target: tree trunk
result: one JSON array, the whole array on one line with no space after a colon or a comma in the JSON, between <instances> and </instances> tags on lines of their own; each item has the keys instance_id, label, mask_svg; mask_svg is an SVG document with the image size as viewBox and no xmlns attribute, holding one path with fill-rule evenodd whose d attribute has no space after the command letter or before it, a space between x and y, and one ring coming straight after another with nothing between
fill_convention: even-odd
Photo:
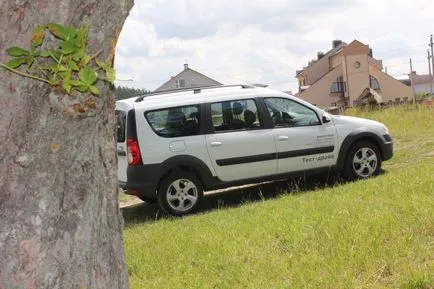
<instances>
[{"instance_id":1,"label":"tree trunk","mask_svg":"<svg viewBox=\"0 0 434 289\"><path fill-rule=\"evenodd\" d=\"M50 103L51 88L46 84L17 75L0 68L0 289L27 288L128 288L128 276L125 269L122 232L122 218L118 205L118 199L114 129L114 89L100 81L98 85L101 91L96 116L80 118L65 115ZM104 59L113 53L113 49L124 22L133 4L132 0L0 0L0 62L5 63L7 59L5 49L11 46L28 47L34 28L52 22L76 27L86 23L89 27L88 47L90 51L104 50L101 56Z\"/></svg>"}]
</instances>

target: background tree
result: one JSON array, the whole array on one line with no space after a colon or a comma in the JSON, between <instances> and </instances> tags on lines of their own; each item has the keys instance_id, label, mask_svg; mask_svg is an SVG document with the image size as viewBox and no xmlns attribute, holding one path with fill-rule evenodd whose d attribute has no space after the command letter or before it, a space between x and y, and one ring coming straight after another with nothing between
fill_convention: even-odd
<instances>
[{"instance_id":1,"label":"background tree","mask_svg":"<svg viewBox=\"0 0 434 289\"><path fill-rule=\"evenodd\" d=\"M101 96L86 93L86 99L93 103L92 108L85 112L76 109L77 100L81 101L80 95L69 96L60 89L10 72L0 67L0 275L0 288L128 288L128 276L125 269L122 234L122 219L118 206L118 199L114 134L114 88L101 80L96 83ZM36 27L52 22L78 27L84 24L89 26L88 48L92 51L103 50L100 56L112 63L117 37L133 4L132 0L1 0L0 5L0 62L4 63L9 59L4 50L11 46L27 47ZM47 48L51 48L55 38L47 36Z\"/></svg>"},{"instance_id":2,"label":"background tree","mask_svg":"<svg viewBox=\"0 0 434 289\"><path fill-rule=\"evenodd\" d=\"M116 87L116 99L119 100L137 96L139 96L151 93L151 91L150 90L142 89L131 88L127 87L119 86L120 87Z\"/></svg>"}]
</instances>

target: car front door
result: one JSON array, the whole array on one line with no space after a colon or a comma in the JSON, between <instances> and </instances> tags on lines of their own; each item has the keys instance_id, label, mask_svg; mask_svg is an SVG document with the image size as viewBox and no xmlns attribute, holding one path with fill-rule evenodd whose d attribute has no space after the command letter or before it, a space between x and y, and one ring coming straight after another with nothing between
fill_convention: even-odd
<instances>
[{"instance_id":1,"label":"car front door","mask_svg":"<svg viewBox=\"0 0 434 289\"><path fill-rule=\"evenodd\" d=\"M334 125L330 122L326 123L322 123L314 110L303 104L291 99L282 97L272 97L263 99L274 125L273 136L275 141L277 153L277 173L286 173L332 166L336 163L338 150L337 145L337 134Z\"/></svg>"},{"instance_id":2,"label":"car front door","mask_svg":"<svg viewBox=\"0 0 434 289\"><path fill-rule=\"evenodd\" d=\"M206 139L207 147L210 158L218 177L223 181L232 181L252 178L276 174L277 165L276 154L276 150L272 130L264 128L264 124L258 113L257 106L254 99L245 99L247 100L226 101L214 103L210 105L211 114L210 127L213 133L207 134Z\"/></svg>"}]
</instances>

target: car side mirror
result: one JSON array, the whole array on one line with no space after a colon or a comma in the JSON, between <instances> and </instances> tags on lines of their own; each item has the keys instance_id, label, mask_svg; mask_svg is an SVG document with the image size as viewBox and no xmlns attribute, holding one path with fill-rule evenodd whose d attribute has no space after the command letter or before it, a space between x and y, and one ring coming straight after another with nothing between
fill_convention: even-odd
<instances>
[{"instance_id":1,"label":"car side mirror","mask_svg":"<svg viewBox=\"0 0 434 289\"><path fill-rule=\"evenodd\" d=\"M323 123L327 123L331 121L331 118L329 114L323 114L322 117L322 121Z\"/></svg>"}]
</instances>

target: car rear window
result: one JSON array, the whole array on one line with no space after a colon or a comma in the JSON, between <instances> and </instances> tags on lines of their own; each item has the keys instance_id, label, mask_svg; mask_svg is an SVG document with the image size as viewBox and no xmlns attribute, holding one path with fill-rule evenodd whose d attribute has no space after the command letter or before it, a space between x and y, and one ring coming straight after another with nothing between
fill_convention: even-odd
<instances>
[{"instance_id":1,"label":"car rear window","mask_svg":"<svg viewBox=\"0 0 434 289\"><path fill-rule=\"evenodd\" d=\"M183 107L179 107L146 112L145 116L148 122L152 128L159 136L166 137L176 137L196 135L200 134L200 117L199 106L185 106Z\"/></svg>"}]
</instances>

